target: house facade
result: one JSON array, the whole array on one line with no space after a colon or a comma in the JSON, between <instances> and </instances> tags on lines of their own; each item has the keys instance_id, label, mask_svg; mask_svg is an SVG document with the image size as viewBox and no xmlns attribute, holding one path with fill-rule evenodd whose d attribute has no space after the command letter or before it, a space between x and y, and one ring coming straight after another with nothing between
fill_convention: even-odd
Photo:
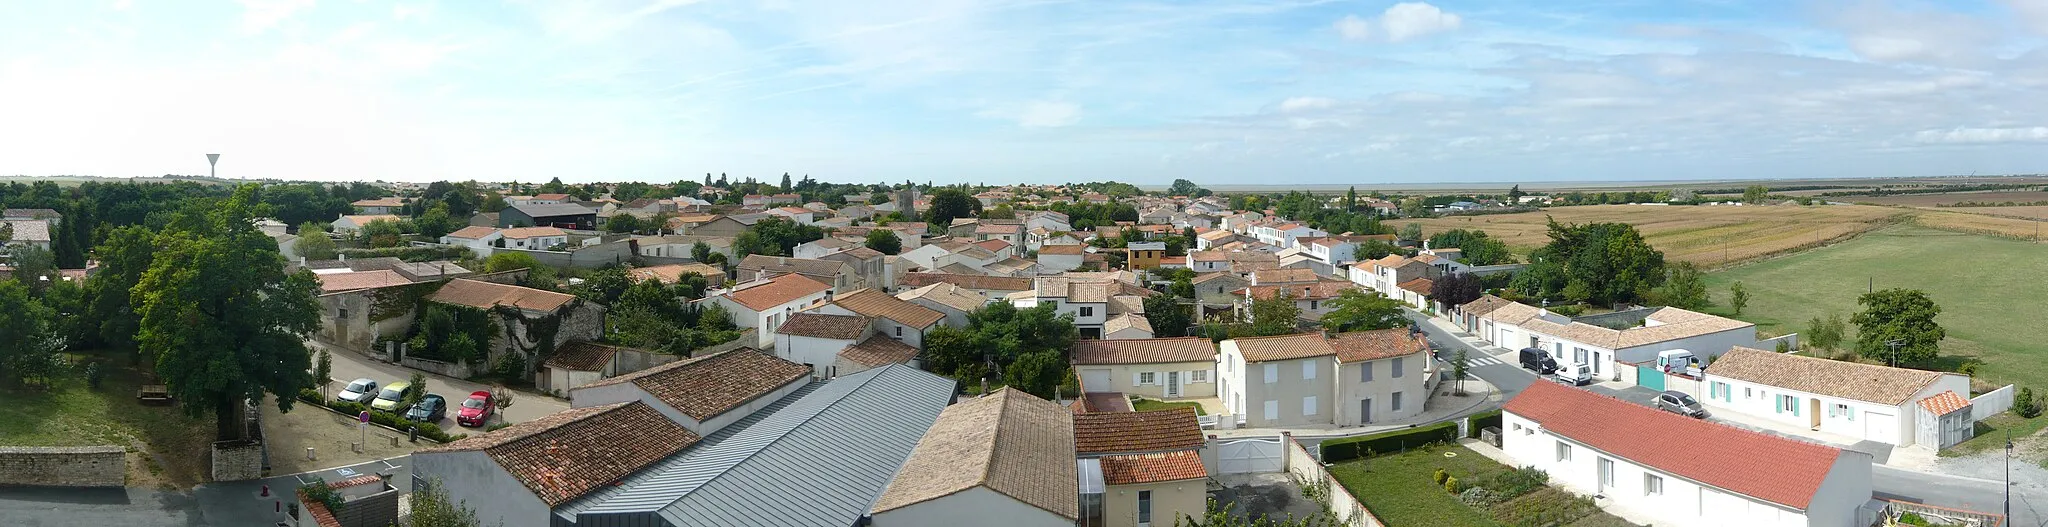
<instances>
[{"instance_id":1,"label":"house facade","mask_svg":"<svg viewBox=\"0 0 2048 527\"><path fill-rule=\"evenodd\" d=\"M1117 392L1164 400L1216 397L1217 393L1215 346L1205 337L1131 340L1077 340L1071 352L1075 374L1085 392Z\"/></svg>"},{"instance_id":2,"label":"house facade","mask_svg":"<svg viewBox=\"0 0 2048 527\"><path fill-rule=\"evenodd\" d=\"M797 274L786 274L741 284L724 293L698 302L713 302L729 311L737 327L757 329L756 348L771 349L775 343L775 330L792 315L824 301L830 294L831 286Z\"/></svg>"},{"instance_id":3,"label":"house facade","mask_svg":"<svg viewBox=\"0 0 2048 527\"><path fill-rule=\"evenodd\" d=\"M1919 443L1920 429L1939 427L1940 423L1922 423L1920 408L1930 400L1962 399L1966 408L1970 379L1962 374L1908 369L1833 360L1740 347L1736 347L1721 356L1706 370L1699 384L1705 391L1694 396L1716 411L1737 413L1824 433L1899 446L1921 446L1937 450L1951 445Z\"/></svg>"}]
</instances>

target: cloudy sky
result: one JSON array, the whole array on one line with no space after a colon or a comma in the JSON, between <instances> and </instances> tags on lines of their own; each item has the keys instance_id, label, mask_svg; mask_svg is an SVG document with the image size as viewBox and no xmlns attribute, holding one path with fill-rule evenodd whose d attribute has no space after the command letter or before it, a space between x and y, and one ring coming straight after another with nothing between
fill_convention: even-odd
<instances>
[{"instance_id":1,"label":"cloudy sky","mask_svg":"<svg viewBox=\"0 0 2048 527\"><path fill-rule=\"evenodd\" d=\"M1111 180L1157 185L1181 176L1208 184L1361 183L1891 176L2048 171L2048 0L1845 1L1765 0L1358 1L1270 0L708 0L387 2L366 0L0 2L0 174L135 176L206 173L203 153L222 152L221 176L311 179L676 180L717 172L765 177L791 171L833 181L1045 182Z\"/></svg>"}]
</instances>

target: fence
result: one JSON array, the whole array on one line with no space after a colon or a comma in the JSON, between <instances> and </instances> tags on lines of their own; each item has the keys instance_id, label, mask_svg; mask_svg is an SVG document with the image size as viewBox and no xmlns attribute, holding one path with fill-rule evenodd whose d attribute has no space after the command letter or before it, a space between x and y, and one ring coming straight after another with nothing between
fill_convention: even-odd
<instances>
[{"instance_id":1,"label":"fence","mask_svg":"<svg viewBox=\"0 0 2048 527\"><path fill-rule=\"evenodd\" d=\"M1283 439L1276 437L1246 438L1220 440L1212 439L1208 446L1213 452L1215 473L1219 475L1226 474L1246 474L1279 472L1285 470L1287 461Z\"/></svg>"},{"instance_id":2,"label":"fence","mask_svg":"<svg viewBox=\"0 0 2048 527\"><path fill-rule=\"evenodd\" d=\"M1370 511L1298 442L1289 435L1282 438L1286 448L1286 467L1298 485L1302 487L1305 496L1322 501L1333 516L1345 525L1356 527L1380 527L1384 524Z\"/></svg>"},{"instance_id":3,"label":"fence","mask_svg":"<svg viewBox=\"0 0 2048 527\"><path fill-rule=\"evenodd\" d=\"M2007 385L1996 390L1971 398L1972 421L1980 421L2009 410L2015 402L2015 385Z\"/></svg>"},{"instance_id":4,"label":"fence","mask_svg":"<svg viewBox=\"0 0 2048 527\"><path fill-rule=\"evenodd\" d=\"M1910 512L1921 516L1939 525L1954 525L1966 527L1999 527L2005 524L2004 515L1946 508L1894 500L1888 500L1886 516L1896 515Z\"/></svg>"}]
</instances>

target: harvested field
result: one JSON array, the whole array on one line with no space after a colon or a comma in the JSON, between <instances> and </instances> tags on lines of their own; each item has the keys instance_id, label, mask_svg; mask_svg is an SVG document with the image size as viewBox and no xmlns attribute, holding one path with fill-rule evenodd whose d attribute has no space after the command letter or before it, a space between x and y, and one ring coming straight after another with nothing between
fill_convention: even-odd
<instances>
[{"instance_id":1,"label":"harvested field","mask_svg":"<svg viewBox=\"0 0 2048 527\"><path fill-rule=\"evenodd\" d=\"M1968 207L1934 208L1929 210L1967 214L1985 215L2000 217L2048 220L2048 206L2037 206Z\"/></svg>"},{"instance_id":2,"label":"harvested field","mask_svg":"<svg viewBox=\"0 0 2048 527\"><path fill-rule=\"evenodd\" d=\"M1538 212L1412 220L1423 225L1426 234L1459 228L1484 230L1519 251L1527 252L1548 243L1546 217L1562 223L1620 222L1635 225L1652 245L1663 251L1671 261L1689 261L1710 268L1820 245L1894 223L1912 213L1894 208L1869 206L1696 206L1604 205L1549 208ZM1396 220L1395 225L1404 225L1411 220Z\"/></svg>"},{"instance_id":3,"label":"harvested field","mask_svg":"<svg viewBox=\"0 0 2048 527\"><path fill-rule=\"evenodd\" d=\"M1933 207L1965 202L1991 203L2048 201L2048 191L1985 191L1981 192L1971 192L1874 196L1839 196L1826 198L1837 201L1918 207Z\"/></svg>"},{"instance_id":4,"label":"harvested field","mask_svg":"<svg viewBox=\"0 0 2048 527\"><path fill-rule=\"evenodd\" d=\"M1989 211L1999 208L1986 208L1986 213L1961 212L1981 210L1977 208L1955 208L1951 209L1918 209L1913 221L1920 225L1937 229L2039 241L2044 232L2040 221L2010 217L1988 215ZM2048 211L2048 207L2013 207L2041 211ZM2036 212L2047 218L2048 213Z\"/></svg>"}]
</instances>

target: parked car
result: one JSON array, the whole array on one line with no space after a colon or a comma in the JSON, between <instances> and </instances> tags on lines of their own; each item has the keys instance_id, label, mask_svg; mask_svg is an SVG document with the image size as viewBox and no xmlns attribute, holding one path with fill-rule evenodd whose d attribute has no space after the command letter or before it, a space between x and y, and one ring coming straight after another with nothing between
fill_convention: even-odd
<instances>
[{"instance_id":1,"label":"parked car","mask_svg":"<svg viewBox=\"0 0 2048 527\"><path fill-rule=\"evenodd\" d=\"M405 414L405 418L410 421L430 423L437 423L445 417L446 404L443 396L436 394L426 394L420 402L411 407Z\"/></svg>"},{"instance_id":2,"label":"parked car","mask_svg":"<svg viewBox=\"0 0 2048 527\"><path fill-rule=\"evenodd\" d=\"M1519 351L1520 366L1541 375L1547 375L1557 370L1558 365L1544 350L1536 348L1524 348Z\"/></svg>"},{"instance_id":3,"label":"parked car","mask_svg":"<svg viewBox=\"0 0 2048 527\"><path fill-rule=\"evenodd\" d=\"M1701 403L1688 394L1676 391L1666 390L1659 394L1653 403L1657 408L1696 418L1704 418L1708 416L1708 412Z\"/></svg>"},{"instance_id":4,"label":"parked car","mask_svg":"<svg viewBox=\"0 0 2048 527\"><path fill-rule=\"evenodd\" d=\"M370 404L372 409L395 413L400 411L402 402L410 387L410 383L406 381L400 381L386 385L383 389Z\"/></svg>"},{"instance_id":5,"label":"parked car","mask_svg":"<svg viewBox=\"0 0 2048 527\"><path fill-rule=\"evenodd\" d=\"M456 419L458 426L478 427L484 426L495 410L495 400L489 391L475 391L464 401Z\"/></svg>"},{"instance_id":6,"label":"parked car","mask_svg":"<svg viewBox=\"0 0 2048 527\"><path fill-rule=\"evenodd\" d=\"M335 400L339 402L349 402L361 404L370 402L378 392L378 382L368 378L360 378L350 382L341 392L335 394Z\"/></svg>"},{"instance_id":7,"label":"parked car","mask_svg":"<svg viewBox=\"0 0 2048 527\"><path fill-rule=\"evenodd\" d=\"M1590 384L1594 379L1591 367L1583 364L1571 364L1555 368L1550 377L1556 383L1571 386L1579 386Z\"/></svg>"}]
</instances>

